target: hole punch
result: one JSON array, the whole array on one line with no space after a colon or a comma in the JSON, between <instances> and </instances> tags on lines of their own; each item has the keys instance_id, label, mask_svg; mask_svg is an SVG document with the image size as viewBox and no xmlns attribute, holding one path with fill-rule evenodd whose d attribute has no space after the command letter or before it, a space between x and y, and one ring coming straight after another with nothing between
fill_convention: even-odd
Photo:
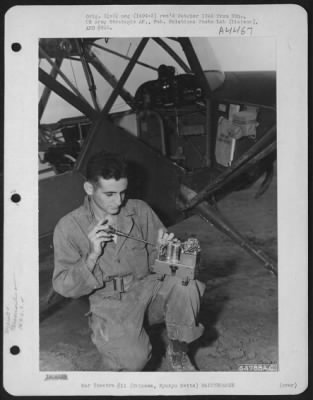
<instances>
[{"instance_id":1,"label":"hole punch","mask_svg":"<svg viewBox=\"0 0 313 400\"><path fill-rule=\"evenodd\" d=\"M15 203L19 203L21 200L21 196L17 193L13 194L11 197L11 201Z\"/></svg>"},{"instance_id":2,"label":"hole punch","mask_svg":"<svg viewBox=\"0 0 313 400\"><path fill-rule=\"evenodd\" d=\"M12 43L11 47L14 52L18 52L20 51L22 47L20 43L16 42L15 42L13 43Z\"/></svg>"},{"instance_id":3,"label":"hole punch","mask_svg":"<svg viewBox=\"0 0 313 400\"><path fill-rule=\"evenodd\" d=\"M19 346L14 345L14 347L13 345L10 349L10 353L13 355L16 355L20 353L20 349Z\"/></svg>"}]
</instances>

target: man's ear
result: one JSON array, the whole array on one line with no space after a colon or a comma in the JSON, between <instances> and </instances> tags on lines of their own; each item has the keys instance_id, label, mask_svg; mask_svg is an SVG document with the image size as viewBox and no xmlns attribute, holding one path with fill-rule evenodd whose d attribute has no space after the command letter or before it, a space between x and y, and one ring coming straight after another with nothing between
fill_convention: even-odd
<instances>
[{"instance_id":1,"label":"man's ear","mask_svg":"<svg viewBox=\"0 0 313 400\"><path fill-rule=\"evenodd\" d=\"M88 182L90 181L85 181L87 182L84 182L84 189L87 195L92 195L94 192L94 188L92 184L93 183Z\"/></svg>"}]
</instances>

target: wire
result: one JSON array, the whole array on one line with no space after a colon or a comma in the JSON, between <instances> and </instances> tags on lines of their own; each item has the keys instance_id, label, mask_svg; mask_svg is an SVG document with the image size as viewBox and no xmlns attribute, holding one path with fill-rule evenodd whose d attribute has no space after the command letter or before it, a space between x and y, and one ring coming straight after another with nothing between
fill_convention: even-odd
<instances>
[{"instance_id":1,"label":"wire","mask_svg":"<svg viewBox=\"0 0 313 400\"><path fill-rule=\"evenodd\" d=\"M76 87L77 91L78 90L78 86L75 73L73 68L72 61L71 59L70 62L70 63L74 79Z\"/></svg>"},{"instance_id":2,"label":"wire","mask_svg":"<svg viewBox=\"0 0 313 400\"><path fill-rule=\"evenodd\" d=\"M128 48L127 53L126 51L126 56L128 56L130 50L132 45L132 42L130 42Z\"/></svg>"},{"instance_id":3,"label":"wire","mask_svg":"<svg viewBox=\"0 0 313 400\"><path fill-rule=\"evenodd\" d=\"M64 157L75 163L76 161L76 159L72 156L68 154L64 154Z\"/></svg>"}]
</instances>

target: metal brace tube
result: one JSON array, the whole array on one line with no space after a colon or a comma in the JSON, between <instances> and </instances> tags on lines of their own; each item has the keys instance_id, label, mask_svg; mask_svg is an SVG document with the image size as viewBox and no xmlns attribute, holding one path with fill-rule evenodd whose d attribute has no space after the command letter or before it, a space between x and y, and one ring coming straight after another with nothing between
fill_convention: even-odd
<instances>
[{"instance_id":1,"label":"metal brace tube","mask_svg":"<svg viewBox=\"0 0 313 400\"><path fill-rule=\"evenodd\" d=\"M214 208L206 202L202 202L195 207L196 212L205 220L209 222L219 230L225 234L229 237L240 246L263 263L265 268L277 276L277 263L268 256L261 250L256 248L246 239L237 231L236 231L222 215L219 210ZM182 197L183 202L188 202L191 198L195 196L195 192L188 187L181 185L180 188L180 193Z\"/></svg>"}]
</instances>

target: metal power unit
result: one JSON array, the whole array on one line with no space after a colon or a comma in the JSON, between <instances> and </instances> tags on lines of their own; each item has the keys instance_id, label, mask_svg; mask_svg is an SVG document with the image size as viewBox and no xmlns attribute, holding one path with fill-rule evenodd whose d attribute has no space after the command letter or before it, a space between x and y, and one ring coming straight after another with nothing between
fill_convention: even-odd
<instances>
[{"instance_id":1,"label":"metal power unit","mask_svg":"<svg viewBox=\"0 0 313 400\"><path fill-rule=\"evenodd\" d=\"M175 276L182 279L182 285L188 285L189 281L195 279L200 260L200 245L198 239L194 238L189 238L183 242L177 239L174 239L159 246L157 259L151 269L155 273L160 274L160 279L164 278L166 275Z\"/></svg>"}]
</instances>

